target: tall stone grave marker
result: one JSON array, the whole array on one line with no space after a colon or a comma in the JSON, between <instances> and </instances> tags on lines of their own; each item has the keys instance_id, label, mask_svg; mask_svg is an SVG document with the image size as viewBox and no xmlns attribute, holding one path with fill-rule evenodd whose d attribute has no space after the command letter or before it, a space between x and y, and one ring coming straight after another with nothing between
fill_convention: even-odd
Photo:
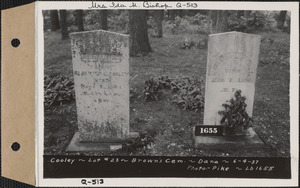
<instances>
[{"instance_id":1,"label":"tall stone grave marker","mask_svg":"<svg viewBox=\"0 0 300 188\"><path fill-rule=\"evenodd\" d=\"M204 119L203 125L220 125L221 116L217 113L225 108L222 106L226 101L234 97L235 90L242 90L242 96L245 96L247 105L246 110L250 117L252 115L254 98L256 75L260 45L260 36L236 32L229 32L225 33L213 34L209 36L207 65L206 78L205 96ZM213 136L209 137L201 136L196 136L195 144L204 143L219 143L226 142L219 136ZM252 137L255 134L252 130Z\"/></svg>"},{"instance_id":2,"label":"tall stone grave marker","mask_svg":"<svg viewBox=\"0 0 300 188\"><path fill-rule=\"evenodd\" d=\"M100 30L96 31L92 31L75 33L71 34L71 40L72 56L74 80L77 112L78 125L79 133L76 133L68 149L69 151L82 149L80 143L107 143L120 142L129 137L129 36L121 34ZM90 150L98 150L94 148Z\"/></svg>"},{"instance_id":3,"label":"tall stone grave marker","mask_svg":"<svg viewBox=\"0 0 300 188\"><path fill-rule=\"evenodd\" d=\"M205 97L204 120L204 125L220 125L221 116L217 112L223 109L222 104L234 96L236 90L242 90L242 95L246 97L247 113L252 116L254 98L255 88L256 72L258 63L258 59L260 47L260 36L236 32L229 32L227 33L214 34L209 36L208 51L208 55L206 77Z\"/></svg>"}]
</instances>

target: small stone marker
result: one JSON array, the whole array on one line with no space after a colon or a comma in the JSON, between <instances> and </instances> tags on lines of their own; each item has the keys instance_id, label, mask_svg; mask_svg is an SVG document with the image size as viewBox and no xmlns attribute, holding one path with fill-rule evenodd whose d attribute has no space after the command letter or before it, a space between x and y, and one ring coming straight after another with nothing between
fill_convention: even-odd
<instances>
[{"instance_id":1,"label":"small stone marker","mask_svg":"<svg viewBox=\"0 0 300 188\"><path fill-rule=\"evenodd\" d=\"M221 116L217 113L224 108L221 106L228 100L234 97L235 90L242 90L242 96L246 97L246 101L247 106L246 110L250 117L252 116L255 88L256 72L258 63L258 59L260 47L260 41L261 37L256 35L237 32L224 33L214 34L209 36L206 78L205 96L204 119L203 123L205 126L220 125ZM226 142L222 137L214 136L210 137L196 136L195 141L196 146L201 143L222 143ZM254 137L259 139L254 131L250 131L250 140L246 141L246 142L252 143ZM260 143L261 141L255 140L254 143Z\"/></svg>"},{"instance_id":2,"label":"small stone marker","mask_svg":"<svg viewBox=\"0 0 300 188\"><path fill-rule=\"evenodd\" d=\"M72 56L74 80L79 134L73 137L78 139L73 141L73 146L71 141L68 151L77 150L74 144L85 143L93 143L97 142L106 143L114 143L123 141L129 137L129 36L121 34L99 30L97 31L80 32L71 34L71 40ZM112 148L110 144L107 148Z\"/></svg>"}]
</instances>

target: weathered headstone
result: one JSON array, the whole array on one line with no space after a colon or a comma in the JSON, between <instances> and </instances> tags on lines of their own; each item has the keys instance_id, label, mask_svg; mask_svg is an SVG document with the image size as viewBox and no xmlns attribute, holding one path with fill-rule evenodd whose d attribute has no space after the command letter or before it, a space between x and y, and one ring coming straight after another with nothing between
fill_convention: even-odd
<instances>
[{"instance_id":1,"label":"weathered headstone","mask_svg":"<svg viewBox=\"0 0 300 188\"><path fill-rule=\"evenodd\" d=\"M92 31L75 33L71 34L71 43L73 68L78 124L79 133L75 135L77 142L84 143L91 143L96 142L107 143L120 142L129 137L129 37L126 35L105 31L99 30L97 31ZM78 150L76 148L69 146L68 150Z\"/></svg>"},{"instance_id":2,"label":"weathered headstone","mask_svg":"<svg viewBox=\"0 0 300 188\"><path fill-rule=\"evenodd\" d=\"M235 90L241 90L243 96L246 96L247 112L252 117L255 88L256 73L258 62L258 58L260 47L260 36L236 32L230 32L226 33L216 34L209 36L207 69L206 76L205 98L204 119L204 125L220 125L221 116L217 112L223 109L222 104L234 96Z\"/></svg>"},{"instance_id":3,"label":"weathered headstone","mask_svg":"<svg viewBox=\"0 0 300 188\"><path fill-rule=\"evenodd\" d=\"M206 78L205 96L204 119L203 125L220 125L221 116L217 113L225 108L222 106L226 101L234 97L235 90L242 90L242 96L245 96L247 105L246 110L250 117L252 115L254 98L255 88L256 72L258 63L258 59L260 47L260 36L236 32L224 33L214 34L209 36L207 65ZM220 138L216 137L206 138L202 136L196 136L196 143L208 141L209 142L218 142Z\"/></svg>"}]
</instances>

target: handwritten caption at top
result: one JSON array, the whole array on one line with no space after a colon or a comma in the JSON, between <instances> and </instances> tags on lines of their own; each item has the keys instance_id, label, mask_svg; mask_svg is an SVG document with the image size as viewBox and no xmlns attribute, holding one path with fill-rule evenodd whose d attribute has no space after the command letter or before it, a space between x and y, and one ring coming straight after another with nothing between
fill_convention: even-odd
<instances>
[{"instance_id":1,"label":"handwritten caption at top","mask_svg":"<svg viewBox=\"0 0 300 188\"><path fill-rule=\"evenodd\" d=\"M129 2L125 3L117 2L96 2L92 1L90 6L88 6L88 9L117 9L136 8L155 9L173 9L188 8L192 9L194 8L198 8L198 4L197 3L185 2L170 3L166 2L163 3L159 2L150 2L146 1L142 2Z\"/></svg>"}]
</instances>

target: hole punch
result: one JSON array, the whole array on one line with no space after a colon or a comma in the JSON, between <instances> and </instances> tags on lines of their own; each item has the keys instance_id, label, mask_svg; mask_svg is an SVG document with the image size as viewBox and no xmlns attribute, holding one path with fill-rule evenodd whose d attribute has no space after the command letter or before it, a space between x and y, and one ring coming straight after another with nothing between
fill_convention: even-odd
<instances>
[{"instance_id":1,"label":"hole punch","mask_svg":"<svg viewBox=\"0 0 300 188\"><path fill-rule=\"evenodd\" d=\"M18 151L20 148L20 144L18 142L14 142L11 146L11 147L13 151Z\"/></svg>"},{"instance_id":2,"label":"hole punch","mask_svg":"<svg viewBox=\"0 0 300 188\"><path fill-rule=\"evenodd\" d=\"M16 48L20 45L20 40L16 38L11 41L11 45Z\"/></svg>"}]
</instances>

